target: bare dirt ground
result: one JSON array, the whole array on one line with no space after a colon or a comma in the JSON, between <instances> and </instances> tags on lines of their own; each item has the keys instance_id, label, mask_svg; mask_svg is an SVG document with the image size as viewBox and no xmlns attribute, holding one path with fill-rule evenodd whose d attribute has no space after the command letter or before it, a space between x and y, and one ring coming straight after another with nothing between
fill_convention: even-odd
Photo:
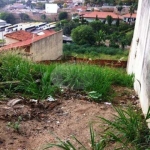
<instances>
[{"instance_id":1,"label":"bare dirt ground","mask_svg":"<svg viewBox=\"0 0 150 150\"><path fill-rule=\"evenodd\" d=\"M108 119L112 119L115 112L111 103L98 103L92 102L86 97L84 93L76 91L67 91L61 95L57 97L57 101L52 102L48 102L44 101L38 103L27 100L22 100L15 104L10 103L10 101L0 101L0 150L42 150L45 145L50 142L53 143L56 141L56 136L63 140L67 140L71 139L72 134L79 139L83 143L88 147L90 138L89 129L90 124L92 123L94 127L94 130L98 131L102 131L106 128L104 124L102 124L100 120L97 116L101 116ZM126 105L129 103L136 105L138 103L138 99L135 95L134 91L131 89L120 87L114 87L116 94L113 101L113 105ZM21 115L21 120L19 123L19 128L15 127L17 121L20 117ZM113 150L113 144L107 149ZM59 148L50 148L53 150L57 150Z\"/></svg>"}]
</instances>

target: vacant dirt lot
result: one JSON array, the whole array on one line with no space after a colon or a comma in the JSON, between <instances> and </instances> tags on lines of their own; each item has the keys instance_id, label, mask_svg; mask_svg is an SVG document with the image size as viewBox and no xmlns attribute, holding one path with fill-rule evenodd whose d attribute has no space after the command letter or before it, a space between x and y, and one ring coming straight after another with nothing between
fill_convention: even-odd
<instances>
[{"instance_id":1,"label":"vacant dirt lot","mask_svg":"<svg viewBox=\"0 0 150 150\"><path fill-rule=\"evenodd\" d=\"M114 110L112 105L121 105L125 106L128 102L135 105L138 103L138 99L135 95L133 90L121 87L114 87L116 94L112 103L104 103L106 102L99 103L91 102L84 93L77 91L66 91L61 95L57 96L57 101L51 102L44 101L42 102L30 101L22 98L15 104L10 103L10 100L4 101L0 101L0 150L42 150L45 145L50 142L53 143L56 141L56 137L66 140L72 139L72 134L76 137L81 141L88 147L90 146L90 142L89 127L92 122L95 131L102 131L107 128L100 120L97 116L101 116L109 119L113 119ZM107 149L112 149L112 147L115 147L115 144L111 143L113 144ZM57 150L57 148L50 148L53 150Z\"/></svg>"}]
</instances>

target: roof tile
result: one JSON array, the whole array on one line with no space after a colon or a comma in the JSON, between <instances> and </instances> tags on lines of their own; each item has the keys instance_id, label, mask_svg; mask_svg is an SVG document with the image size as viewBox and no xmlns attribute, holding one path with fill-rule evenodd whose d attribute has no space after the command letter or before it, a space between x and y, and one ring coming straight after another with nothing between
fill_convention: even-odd
<instances>
[{"instance_id":1,"label":"roof tile","mask_svg":"<svg viewBox=\"0 0 150 150\"><path fill-rule=\"evenodd\" d=\"M35 35L37 36L32 36L32 38L26 39L28 40L18 42L11 44L8 45L0 48L0 52L4 50L12 49L25 47L28 46L29 46L33 43L40 40L50 36L56 33L54 30L46 30L42 32L44 32L44 34L42 35L38 35L40 36Z\"/></svg>"}]
</instances>

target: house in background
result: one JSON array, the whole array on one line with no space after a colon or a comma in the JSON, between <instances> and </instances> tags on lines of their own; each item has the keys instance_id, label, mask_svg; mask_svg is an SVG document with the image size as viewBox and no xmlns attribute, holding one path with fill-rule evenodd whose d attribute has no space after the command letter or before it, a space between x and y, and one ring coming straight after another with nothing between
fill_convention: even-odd
<instances>
[{"instance_id":1,"label":"house in background","mask_svg":"<svg viewBox=\"0 0 150 150\"><path fill-rule=\"evenodd\" d=\"M119 18L121 21L121 17L118 15L112 12L96 12L92 11L94 12L90 12L83 14L83 18L87 20L89 22L91 22L95 20L96 19L96 15L98 19L103 22L105 19L106 21L107 16L111 16L113 19L113 20L112 24L115 24L117 19Z\"/></svg>"},{"instance_id":2,"label":"house in background","mask_svg":"<svg viewBox=\"0 0 150 150\"><path fill-rule=\"evenodd\" d=\"M132 15L128 13L128 14L122 16L124 22L131 23L135 23L136 19L136 14L132 14Z\"/></svg>"},{"instance_id":3,"label":"house in background","mask_svg":"<svg viewBox=\"0 0 150 150\"><path fill-rule=\"evenodd\" d=\"M112 25L113 24L115 24L117 19L119 18L120 20L128 23L130 22L130 19L132 23L135 22L136 18L136 14L131 14L133 15L128 14L124 15L120 15L113 12L98 12L92 11L94 12L89 12L81 14L83 17L85 19L89 22L91 22L95 20L97 16L97 18L101 21L104 22L102 21L106 20L107 16L111 16L113 19ZM107 24L107 21L106 22Z\"/></svg>"},{"instance_id":4,"label":"house in background","mask_svg":"<svg viewBox=\"0 0 150 150\"><path fill-rule=\"evenodd\" d=\"M46 30L37 34L30 33L25 31L19 31L4 35L6 36L6 40L8 44L8 45L5 46L0 48L0 52L11 51L11 50L18 54L22 55L34 61L54 60L61 58L61 57L63 53L62 50L62 41L63 43L62 35L62 31L54 32L56 31L50 30Z\"/></svg>"}]
</instances>

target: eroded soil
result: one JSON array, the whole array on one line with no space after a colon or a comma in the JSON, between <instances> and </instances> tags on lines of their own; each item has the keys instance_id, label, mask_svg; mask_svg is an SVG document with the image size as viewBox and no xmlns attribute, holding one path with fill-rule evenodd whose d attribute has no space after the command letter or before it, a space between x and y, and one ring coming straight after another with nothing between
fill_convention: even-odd
<instances>
[{"instance_id":1,"label":"eroded soil","mask_svg":"<svg viewBox=\"0 0 150 150\"><path fill-rule=\"evenodd\" d=\"M0 150L42 150L49 142L54 143L57 136L63 140L68 140L72 139L72 135L78 138L83 143L88 147L90 138L89 129L90 124L92 123L95 131L103 131L107 128L100 120L97 116L101 116L109 119L113 119L113 115L115 112L113 108L112 103L99 103L91 102L84 93L77 91L65 91L62 95L57 96L57 101L52 102L42 101L44 102L31 101L23 99L14 105L9 103L11 101L0 101ZM120 105L125 106L129 103L136 105L138 104L138 99L135 94L133 90L127 88L119 87L114 87L116 94L113 101L113 105ZM114 145L113 142L109 149L113 150ZM53 150L57 150L59 148L50 148ZM14 125L19 125L17 127Z\"/></svg>"}]
</instances>

